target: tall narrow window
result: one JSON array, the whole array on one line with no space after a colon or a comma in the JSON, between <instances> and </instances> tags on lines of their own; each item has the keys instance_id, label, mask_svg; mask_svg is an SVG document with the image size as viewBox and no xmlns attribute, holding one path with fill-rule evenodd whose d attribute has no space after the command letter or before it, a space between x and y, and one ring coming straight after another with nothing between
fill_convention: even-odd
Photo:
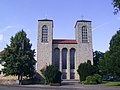
<instances>
[{"instance_id":1,"label":"tall narrow window","mask_svg":"<svg viewBox=\"0 0 120 90\"><path fill-rule=\"evenodd\" d=\"M82 28L82 43L87 43L88 41L87 28L88 27L84 26Z\"/></svg>"},{"instance_id":2,"label":"tall narrow window","mask_svg":"<svg viewBox=\"0 0 120 90\"><path fill-rule=\"evenodd\" d=\"M48 41L48 29L47 25L43 25L42 28L42 41L43 43L47 43Z\"/></svg>"},{"instance_id":3,"label":"tall narrow window","mask_svg":"<svg viewBox=\"0 0 120 90\"><path fill-rule=\"evenodd\" d=\"M70 69L75 69L75 49L73 48L71 49L70 50Z\"/></svg>"},{"instance_id":4,"label":"tall narrow window","mask_svg":"<svg viewBox=\"0 0 120 90\"><path fill-rule=\"evenodd\" d=\"M60 57L60 52L59 48L56 48L54 51L54 64L57 69L59 69L59 65Z\"/></svg>"},{"instance_id":5,"label":"tall narrow window","mask_svg":"<svg viewBox=\"0 0 120 90\"><path fill-rule=\"evenodd\" d=\"M62 50L62 69L67 69L67 49L65 48L63 49Z\"/></svg>"}]
</instances>

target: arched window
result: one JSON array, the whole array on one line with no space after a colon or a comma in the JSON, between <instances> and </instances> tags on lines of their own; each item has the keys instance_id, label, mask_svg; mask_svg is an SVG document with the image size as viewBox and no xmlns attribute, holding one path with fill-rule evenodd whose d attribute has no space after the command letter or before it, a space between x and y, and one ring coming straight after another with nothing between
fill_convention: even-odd
<instances>
[{"instance_id":1,"label":"arched window","mask_svg":"<svg viewBox=\"0 0 120 90\"><path fill-rule=\"evenodd\" d=\"M64 48L62 50L62 69L67 69L67 50L68 49Z\"/></svg>"},{"instance_id":2,"label":"arched window","mask_svg":"<svg viewBox=\"0 0 120 90\"><path fill-rule=\"evenodd\" d=\"M48 41L48 29L47 25L43 25L42 28L42 42L47 43Z\"/></svg>"},{"instance_id":3,"label":"arched window","mask_svg":"<svg viewBox=\"0 0 120 90\"><path fill-rule=\"evenodd\" d=\"M88 41L87 28L88 27L84 26L82 28L82 43L87 43Z\"/></svg>"},{"instance_id":4,"label":"arched window","mask_svg":"<svg viewBox=\"0 0 120 90\"><path fill-rule=\"evenodd\" d=\"M59 48L56 48L54 51L54 66L58 69L59 69L59 65L60 57L60 52Z\"/></svg>"},{"instance_id":5,"label":"arched window","mask_svg":"<svg viewBox=\"0 0 120 90\"><path fill-rule=\"evenodd\" d=\"M70 50L70 69L75 69L75 50L76 49L72 48Z\"/></svg>"}]
</instances>

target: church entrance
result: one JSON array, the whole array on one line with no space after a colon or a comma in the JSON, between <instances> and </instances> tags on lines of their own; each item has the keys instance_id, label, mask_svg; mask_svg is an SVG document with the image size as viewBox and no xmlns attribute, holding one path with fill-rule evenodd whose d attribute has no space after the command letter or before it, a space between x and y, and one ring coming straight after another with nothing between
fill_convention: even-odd
<instances>
[{"instance_id":1,"label":"church entrance","mask_svg":"<svg viewBox=\"0 0 120 90\"><path fill-rule=\"evenodd\" d=\"M54 54L53 65L57 68L62 72L62 79L75 79L75 49L73 48L70 49L64 48L60 50L59 48L55 48L54 50Z\"/></svg>"},{"instance_id":2,"label":"church entrance","mask_svg":"<svg viewBox=\"0 0 120 90\"><path fill-rule=\"evenodd\" d=\"M62 79L67 79L67 74L66 69L63 69L62 74Z\"/></svg>"},{"instance_id":3,"label":"church entrance","mask_svg":"<svg viewBox=\"0 0 120 90\"><path fill-rule=\"evenodd\" d=\"M71 69L70 72L70 79L75 79L75 74L74 69Z\"/></svg>"}]
</instances>

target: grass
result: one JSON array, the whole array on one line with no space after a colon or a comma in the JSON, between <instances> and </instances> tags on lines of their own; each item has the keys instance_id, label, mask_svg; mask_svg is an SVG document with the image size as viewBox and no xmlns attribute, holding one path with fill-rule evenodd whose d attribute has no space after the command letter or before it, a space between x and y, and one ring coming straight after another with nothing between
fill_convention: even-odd
<instances>
[{"instance_id":1,"label":"grass","mask_svg":"<svg viewBox=\"0 0 120 90\"><path fill-rule=\"evenodd\" d=\"M103 81L103 84L109 86L116 86L120 87L120 81L118 82L119 81L114 82L116 81Z\"/></svg>"}]
</instances>

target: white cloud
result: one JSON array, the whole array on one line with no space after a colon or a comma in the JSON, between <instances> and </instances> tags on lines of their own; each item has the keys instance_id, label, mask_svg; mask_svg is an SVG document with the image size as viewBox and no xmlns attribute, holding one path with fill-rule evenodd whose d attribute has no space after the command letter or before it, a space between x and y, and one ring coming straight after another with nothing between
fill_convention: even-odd
<instances>
[{"instance_id":1,"label":"white cloud","mask_svg":"<svg viewBox=\"0 0 120 90\"><path fill-rule=\"evenodd\" d=\"M102 27L110 24L114 22L115 20L113 18L113 20L103 23L99 25L92 29L95 30Z\"/></svg>"},{"instance_id":2,"label":"white cloud","mask_svg":"<svg viewBox=\"0 0 120 90\"><path fill-rule=\"evenodd\" d=\"M7 26L0 31L0 32L4 32L11 28L14 28L14 26L11 26L9 25Z\"/></svg>"},{"instance_id":3,"label":"white cloud","mask_svg":"<svg viewBox=\"0 0 120 90\"><path fill-rule=\"evenodd\" d=\"M27 28L23 25L9 25L0 30L1 34L2 33L9 30L9 29L20 30L18 29L22 30L20 29L26 29L24 30L29 32L31 30Z\"/></svg>"},{"instance_id":4,"label":"white cloud","mask_svg":"<svg viewBox=\"0 0 120 90\"><path fill-rule=\"evenodd\" d=\"M3 36L4 35L0 34L0 42L4 41L3 40Z\"/></svg>"}]
</instances>

